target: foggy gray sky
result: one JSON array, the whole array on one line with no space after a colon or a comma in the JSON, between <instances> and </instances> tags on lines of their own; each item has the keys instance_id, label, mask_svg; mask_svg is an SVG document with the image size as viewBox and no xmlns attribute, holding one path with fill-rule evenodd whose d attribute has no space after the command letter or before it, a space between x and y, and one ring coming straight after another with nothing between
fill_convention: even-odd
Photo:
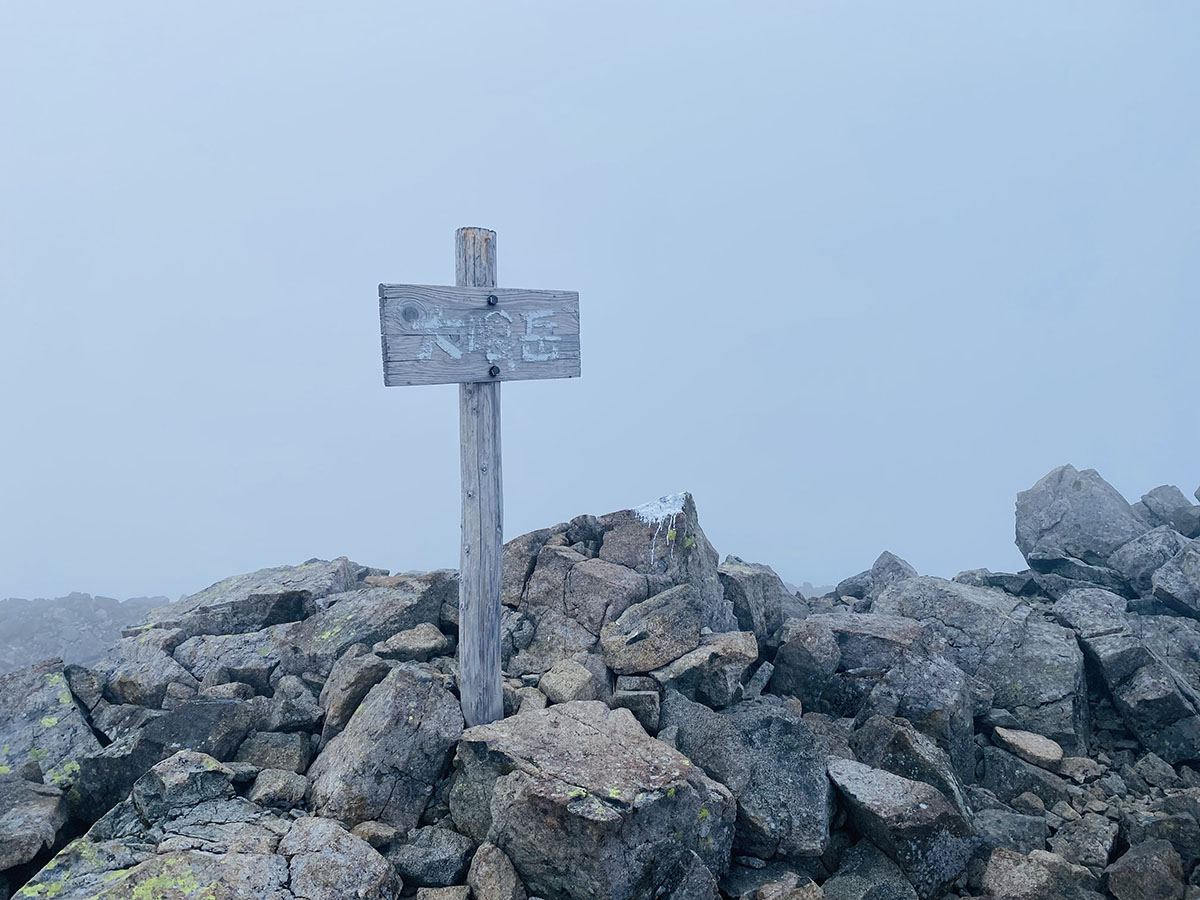
<instances>
[{"instance_id":1,"label":"foggy gray sky","mask_svg":"<svg viewBox=\"0 0 1200 900\"><path fill-rule=\"evenodd\" d=\"M0 14L0 369L5 430L0 449L0 596L183 594L239 571L341 554L393 570L458 565L459 496L457 387L382 387L376 283L453 283L453 229L466 224L497 229L501 286L578 290L581 296L583 379L505 384L503 390L506 535L690 489L716 549L770 564L790 581L837 582L890 548L927 574L1023 566L1012 540L1014 495L1061 462L1096 468L1130 499L1165 481L1191 492L1200 481L1196 373L1200 271L1200 10L1192 3L561 3L5 3Z\"/></svg>"}]
</instances>

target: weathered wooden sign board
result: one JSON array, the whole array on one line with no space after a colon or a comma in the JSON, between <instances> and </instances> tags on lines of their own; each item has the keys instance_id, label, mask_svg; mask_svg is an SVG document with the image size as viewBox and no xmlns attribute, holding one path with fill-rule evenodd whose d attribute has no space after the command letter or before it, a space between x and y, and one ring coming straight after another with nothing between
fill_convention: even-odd
<instances>
[{"instance_id":1,"label":"weathered wooden sign board","mask_svg":"<svg viewBox=\"0 0 1200 900\"><path fill-rule=\"evenodd\" d=\"M578 377L580 373L579 314L577 293L496 288L496 233L485 229L462 228L456 232L456 287L392 284L379 284L384 381L387 386L459 383L462 493L462 544L460 549L459 686L464 719L469 727L503 718L500 645L503 520L500 433L500 381Z\"/></svg>"},{"instance_id":2,"label":"weathered wooden sign board","mask_svg":"<svg viewBox=\"0 0 1200 900\"><path fill-rule=\"evenodd\" d=\"M578 293L511 289L380 284L380 312L385 382L387 386L563 378L580 376Z\"/></svg>"}]
</instances>

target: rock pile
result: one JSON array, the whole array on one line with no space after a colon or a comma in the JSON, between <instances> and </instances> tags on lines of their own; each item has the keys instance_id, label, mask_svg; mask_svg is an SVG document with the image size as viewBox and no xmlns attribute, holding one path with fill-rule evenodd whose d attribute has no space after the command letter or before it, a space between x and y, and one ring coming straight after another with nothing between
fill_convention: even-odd
<instances>
[{"instance_id":1,"label":"rock pile","mask_svg":"<svg viewBox=\"0 0 1200 900\"><path fill-rule=\"evenodd\" d=\"M392 575L339 558L233 577L148 616L89 668L50 660L0 677L0 900L174 898L512 900L880 900L952 897L1198 900L1200 877L1200 509L1174 488L1157 488L1131 506L1093 471L1054 470L1017 499L1017 543L1031 568L1018 574L966 571L952 580L921 576L892 553L819 599L790 593L770 568L731 557L719 564L688 494L519 536L504 547L502 651L505 719L465 730L457 695L457 582L454 572Z\"/></svg>"}]
</instances>

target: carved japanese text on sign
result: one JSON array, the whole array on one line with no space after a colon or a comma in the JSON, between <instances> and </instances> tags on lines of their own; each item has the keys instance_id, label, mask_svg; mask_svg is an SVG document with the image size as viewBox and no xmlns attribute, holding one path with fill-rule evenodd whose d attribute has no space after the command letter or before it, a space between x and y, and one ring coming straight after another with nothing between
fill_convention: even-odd
<instances>
[{"instance_id":1,"label":"carved japanese text on sign","mask_svg":"<svg viewBox=\"0 0 1200 900\"><path fill-rule=\"evenodd\" d=\"M577 377L580 373L579 314L577 292L510 289L380 284L380 314L385 385L400 385L479 382Z\"/></svg>"}]
</instances>

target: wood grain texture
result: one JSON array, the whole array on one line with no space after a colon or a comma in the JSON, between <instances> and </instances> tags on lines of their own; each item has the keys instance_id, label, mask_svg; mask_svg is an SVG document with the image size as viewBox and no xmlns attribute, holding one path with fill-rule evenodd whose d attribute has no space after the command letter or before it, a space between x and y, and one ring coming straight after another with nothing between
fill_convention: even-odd
<instances>
[{"instance_id":1,"label":"wood grain texture","mask_svg":"<svg viewBox=\"0 0 1200 900\"><path fill-rule=\"evenodd\" d=\"M417 285L380 284L380 315L385 385L401 385L503 381L578 377L580 373L579 309L577 292L500 289L493 285L448 287ZM470 272L488 271L481 263Z\"/></svg>"},{"instance_id":2,"label":"wood grain texture","mask_svg":"<svg viewBox=\"0 0 1200 900\"><path fill-rule=\"evenodd\" d=\"M495 380L485 383L460 383L460 419L462 498L462 543L460 560L459 683L462 711L468 727L495 721L503 717L500 647L503 521L501 456L500 383ZM495 233L484 229L464 228L456 232L456 279L461 286L494 288L496 273Z\"/></svg>"}]
</instances>

